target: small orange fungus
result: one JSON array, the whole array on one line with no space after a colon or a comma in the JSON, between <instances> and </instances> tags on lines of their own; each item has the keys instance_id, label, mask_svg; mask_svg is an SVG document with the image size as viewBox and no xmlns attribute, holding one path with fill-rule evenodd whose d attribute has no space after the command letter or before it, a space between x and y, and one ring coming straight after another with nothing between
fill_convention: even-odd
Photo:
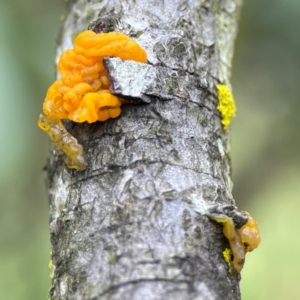
<instances>
[{"instance_id":1,"label":"small orange fungus","mask_svg":"<svg viewBox=\"0 0 300 300\"><path fill-rule=\"evenodd\" d=\"M232 271L240 272L244 266L245 258L245 254L257 248L261 241L260 236L258 225L257 223L248 212L244 212L248 215L248 221L241 228L237 229L232 219L224 214L214 214L210 215L210 218L219 223L223 223L223 233L228 240L230 245L233 256L233 260L231 261ZM228 256L225 256L223 251L224 258L228 263Z\"/></svg>"},{"instance_id":2,"label":"small orange fungus","mask_svg":"<svg viewBox=\"0 0 300 300\"><path fill-rule=\"evenodd\" d=\"M244 212L247 214L248 218L248 222L239 229L238 230L240 233L242 242L244 246L245 250L245 252L250 252L254 250L254 249L258 247L261 241L260 234L257 222L256 222L253 218L248 212Z\"/></svg>"},{"instance_id":3,"label":"small orange fungus","mask_svg":"<svg viewBox=\"0 0 300 300\"><path fill-rule=\"evenodd\" d=\"M144 63L147 59L146 52L134 41L124 34L117 32L102 33L98 34L92 31L87 30L78 35L75 40L73 49L69 49L62 54L58 63L58 69L61 74L61 78L53 83L48 90L43 106L43 110L46 115L59 119L69 119L75 122L89 122L104 121L110 118L115 118L119 116L121 112L120 107L122 103L121 99L113 95L109 91L109 78L104 68L103 61L103 56L115 56L125 60L132 60Z\"/></svg>"}]
</instances>

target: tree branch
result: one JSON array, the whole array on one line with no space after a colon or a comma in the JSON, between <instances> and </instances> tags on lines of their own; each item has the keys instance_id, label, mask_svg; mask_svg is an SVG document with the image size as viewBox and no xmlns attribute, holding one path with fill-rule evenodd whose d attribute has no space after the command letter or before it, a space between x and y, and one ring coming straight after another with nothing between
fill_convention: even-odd
<instances>
[{"instance_id":1,"label":"tree branch","mask_svg":"<svg viewBox=\"0 0 300 300\"><path fill-rule=\"evenodd\" d=\"M51 215L50 224L53 260L53 275L50 299L239 299L239 275L230 274L222 253L228 243L224 237L220 226L212 222L204 215L212 205L234 205L231 190L230 166L228 133L222 129L217 108L218 101L215 85L219 83L229 84L230 69L233 45L241 0L184 1L172 0L111 0L95 1L79 0L72 3L62 31L58 49L58 56L67 49L72 47L72 37L90 26L106 26L112 30L122 32L132 37L148 52L148 64L137 68L136 72L130 72L131 62L124 63L116 59L107 59L112 84L118 80L123 89L117 91L117 85L111 88L118 94L126 92L126 74L135 81L134 86L141 87L139 96L133 95L133 88L127 89L127 96L150 103L123 105L121 116L117 119L91 124L68 123L67 127L83 146L87 156L88 166L86 171L80 172L68 169L60 156L53 152L48 163L49 190ZM148 77L146 81L143 74L144 68Z\"/></svg>"}]
</instances>

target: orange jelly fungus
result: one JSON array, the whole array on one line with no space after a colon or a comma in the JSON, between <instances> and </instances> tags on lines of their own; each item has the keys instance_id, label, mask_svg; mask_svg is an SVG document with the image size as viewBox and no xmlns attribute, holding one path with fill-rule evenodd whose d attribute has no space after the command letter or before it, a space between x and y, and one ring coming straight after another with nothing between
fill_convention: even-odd
<instances>
[{"instance_id":1,"label":"orange jelly fungus","mask_svg":"<svg viewBox=\"0 0 300 300\"><path fill-rule=\"evenodd\" d=\"M233 256L231 263L233 270L240 272L244 266L245 258L245 254L257 248L261 241L259 229L257 223L248 212L244 212L248 215L248 221L241 228L237 229L232 219L224 214L211 214L210 218L219 223L223 223L223 233L228 240L230 245Z\"/></svg>"},{"instance_id":2,"label":"orange jelly fungus","mask_svg":"<svg viewBox=\"0 0 300 300\"><path fill-rule=\"evenodd\" d=\"M257 222L255 221L251 215L247 212L244 212L247 214L248 218L248 222L239 229L238 230L240 233L242 242L245 248L245 252L250 252L254 250L254 249L258 247L261 241L260 234Z\"/></svg>"},{"instance_id":3,"label":"orange jelly fungus","mask_svg":"<svg viewBox=\"0 0 300 300\"><path fill-rule=\"evenodd\" d=\"M104 68L103 61L103 56L115 56L125 60L132 60L144 63L147 59L146 52L134 41L124 34L117 32L102 33L98 34L92 31L87 30L78 35L75 40L73 49L69 49L62 54L58 63L58 69L61 74L61 78L53 83L48 90L43 106L43 110L46 115L54 118L63 119L69 119L75 122L85 122L92 123L98 121L104 121L110 118L115 118L119 116L121 112L120 107L122 103L120 99L109 92L109 78Z\"/></svg>"}]
</instances>

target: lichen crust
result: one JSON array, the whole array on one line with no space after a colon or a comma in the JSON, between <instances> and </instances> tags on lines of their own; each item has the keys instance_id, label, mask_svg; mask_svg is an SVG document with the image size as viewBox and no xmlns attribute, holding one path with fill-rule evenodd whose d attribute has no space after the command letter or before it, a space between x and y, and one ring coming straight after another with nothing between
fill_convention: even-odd
<instances>
[{"instance_id":1,"label":"lichen crust","mask_svg":"<svg viewBox=\"0 0 300 300\"><path fill-rule=\"evenodd\" d=\"M217 108L220 112L221 116L221 122L223 126L224 129L226 130L229 126L233 117L235 117L236 113L236 108L234 99L232 94L230 90L226 85L218 84L217 85L217 90L219 103L217 107Z\"/></svg>"}]
</instances>

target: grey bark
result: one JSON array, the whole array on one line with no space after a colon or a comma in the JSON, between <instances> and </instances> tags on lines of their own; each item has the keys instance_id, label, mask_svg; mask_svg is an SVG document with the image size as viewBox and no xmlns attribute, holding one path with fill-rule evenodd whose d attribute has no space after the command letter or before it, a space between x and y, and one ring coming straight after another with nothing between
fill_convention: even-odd
<instances>
[{"instance_id":1,"label":"grey bark","mask_svg":"<svg viewBox=\"0 0 300 300\"><path fill-rule=\"evenodd\" d=\"M52 286L49 293L50 299L134 299L240 299L239 284L240 275L230 275L221 251L228 245L219 225L212 222L204 215L211 205L234 205L230 173L229 140L228 132L222 129L217 108L218 101L215 86L218 82L229 85L232 52L241 0L80 0L72 2L60 38L57 57L64 51L72 46L72 38L78 33L96 24L95 20L100 17L114 30L122 32L132 37L148 52L148 65L134 64L135 72L129 72L132 67L109 58L110 76L119 82L114 91L149 103L122 105L122 112L120 118L92 124L68 124L68 128L84 147L88 161L87 171L79 172L68 169L61 158L53 151L48 162L48 170L50 205L50 226L52 249L53 271ZM132 77L132 88L126 90L126 79Z\"/></svg>"}]
</instances>

